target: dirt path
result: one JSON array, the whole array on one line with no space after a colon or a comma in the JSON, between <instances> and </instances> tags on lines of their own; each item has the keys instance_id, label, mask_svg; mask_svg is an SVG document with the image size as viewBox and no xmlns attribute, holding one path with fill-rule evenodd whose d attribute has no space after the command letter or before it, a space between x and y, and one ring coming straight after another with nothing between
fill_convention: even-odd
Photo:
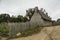
<instances>
[{"instance_id":1,"label":"dirt path","mask_svg":"<svg viewBox=\"0 0 60 40\"><path fill-rule=\"evenodd\" d=\"M56 40L60 40L60 26L56 26L54 32L52 34L53 39Z\"/></svg>"}]
</instances>

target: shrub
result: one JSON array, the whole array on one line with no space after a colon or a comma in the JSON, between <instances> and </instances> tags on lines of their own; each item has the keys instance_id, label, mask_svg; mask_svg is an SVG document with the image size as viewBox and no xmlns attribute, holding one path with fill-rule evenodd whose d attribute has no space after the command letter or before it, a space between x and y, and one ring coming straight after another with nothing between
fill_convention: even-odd
<instances>
[{"instance_id":1,"label":"shrub","mask_svg":"<svg viewBox=\"0 0 60 40\"><path fill-rule=\"evenodd\" d=\"M2 36L6 36L8 33L8 26L2 25L0 25L0 35Z\"/></svg>"}]
</instances>

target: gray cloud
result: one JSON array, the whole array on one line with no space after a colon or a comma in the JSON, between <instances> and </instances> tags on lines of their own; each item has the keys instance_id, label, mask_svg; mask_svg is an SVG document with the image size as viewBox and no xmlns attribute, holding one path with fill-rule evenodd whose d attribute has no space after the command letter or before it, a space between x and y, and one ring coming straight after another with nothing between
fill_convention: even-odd
<instances>
[{"instance_id":1,"label":"gray cloud","mask_svg":"<svg viewBox=\"0 0 60 40\"><path fill-rule=\"evenodd\" d=\"M26 12L26 9L35 7L36 6L40 7L38 8L43 8L49 13L47 14L53 18L51 19L55 19L59 18L60 14L59 16L60 11L59 13L60 7L60 0L1 0L0 5L0 13L5 13L5 12L10 14L11 15L20 15L18 14L23 15L27 14L26 13L25 10Z\"/></svg>"}]
</instances>

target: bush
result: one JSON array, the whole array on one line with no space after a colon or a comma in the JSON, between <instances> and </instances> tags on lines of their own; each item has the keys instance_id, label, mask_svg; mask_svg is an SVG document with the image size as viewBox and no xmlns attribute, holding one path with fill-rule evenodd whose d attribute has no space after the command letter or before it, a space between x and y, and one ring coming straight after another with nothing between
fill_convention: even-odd
<instances>
[{"instance_id":1,"label":"bush","mask_svg":"<svg viewBox=\"0 0 60 40\"><path fill-rule=\"evenodd\" d=\"M2 25L0 25L0 35L3 36L7 36L8 32L8 26Z\"/></svg>"}]
</instances>

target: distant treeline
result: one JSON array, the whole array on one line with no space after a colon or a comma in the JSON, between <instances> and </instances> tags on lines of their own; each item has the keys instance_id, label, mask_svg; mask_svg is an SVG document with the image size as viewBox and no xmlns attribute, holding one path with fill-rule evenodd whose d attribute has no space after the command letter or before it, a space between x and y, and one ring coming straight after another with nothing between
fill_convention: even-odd
<instances>
[{"instance_id":1,"label":"distant treeline","mask_svg":"<svg viewBox=\"0 0 60 40\"><path fill-rule=\"evenodd\" d=\"M28 18L26 17L21 16L23 15L18 15L17 17L13 16L12 17L8 14L0 14L0 23L3 22L24 22L28 21Z\"/></svg>"}]
</instances>

